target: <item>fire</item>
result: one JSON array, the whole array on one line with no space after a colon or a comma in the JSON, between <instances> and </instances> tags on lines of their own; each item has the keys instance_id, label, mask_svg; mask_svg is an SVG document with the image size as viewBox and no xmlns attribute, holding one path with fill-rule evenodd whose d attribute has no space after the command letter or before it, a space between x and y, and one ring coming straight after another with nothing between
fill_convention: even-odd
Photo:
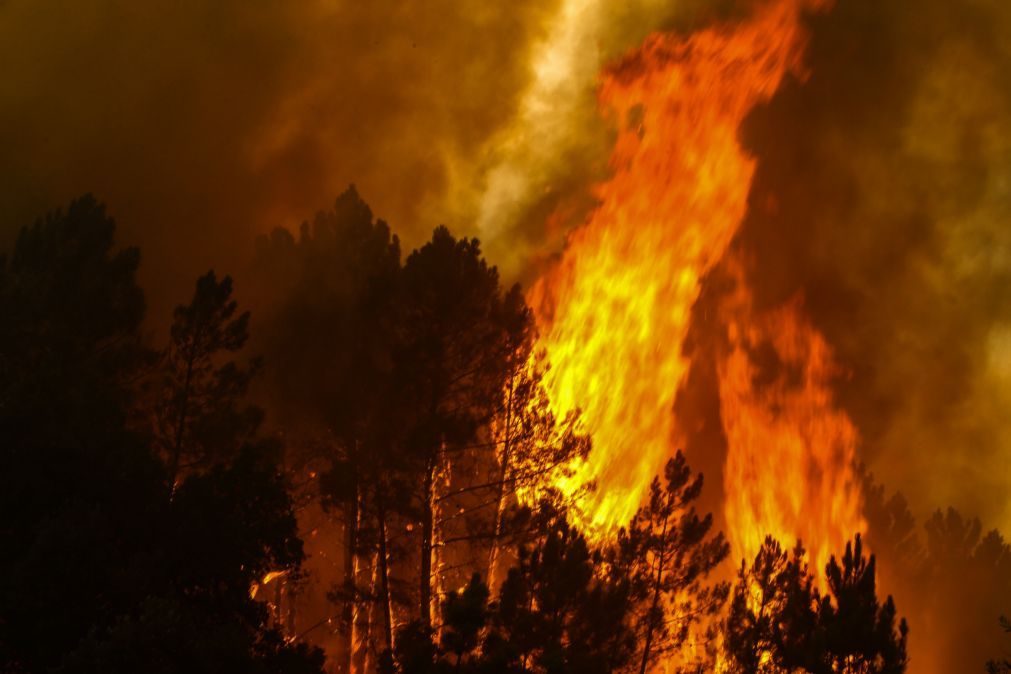
<instances>
[{"instance_id":1,"label":"fire","mask_svg":"<svg viewBox=\"0 0 1011 674\"><path fill-rule=\"evenodd\" d=\"M724 257L746 211L754 164L736 139L742 118L757 104L771 97L787 72L800 70L805 37L798 20L800 11L821 6L812 0L779 0L765 4L749 23L706 30L685 38L655 35L603 78L600 97L603 108L615 116L620 128L611 162L613 176L596 191L600 203L583 226L571 234L559 263L532 288L530 298L540 329L540 345L552 365L545 382L557 413L580 409L595 447L565 488L592 481L599 487L581 506L587 525L603 533L627 522L678 439L672 405L691 365L682 349L702 278ZM817 570L855 533L864 529L859 485L855 471L857 431L831 398L830 383L836 371L828 343L801 315L799 302L762 316L752 311L748 290L742 284L723 310L730 344L718 364L721 413L728 445L725 473L727 528L737 559L753 557L767 533L790 545L801 537ZM767 373L755 356L763 348L773 356Z\"/></svg>"},{"instance_id":2,"label":"fire","mask_svg":"<svg viewBox=\"0 0 1011 674\"><path fill-rule=\"evenodd\" d=\"M259 582L253 582L250 587L250 597L255 599L260 589L275 580L285 576L288 574L288 570L281 570L279 571L270 571L265 574Z\"/></svg>"},{"instance_id":3,"label":"fire","mask_svg":"<svg viewBox=\"0 0 1011 674\"><path fill-rule=\"evenodd\" d=\"M838 554L855 533L865 531L859 480L855 470L858 433L848 417L835 407L829 383L839 373L825 339L801 317L799 300L762 316L754 316L746 290L740 289L727 319L730 347L718 365L721 413L729 447L724 470L725 513L736 559L753 559L765 536L771 534L789 548L798 538L805 544L812 569L819 580L831 554Z\"/></svg>"},{"instance_id":4,"label":"fire","mask_svg":"<svg viewBox=\"0 0 1011 674\"><path fill-rule=\"evenodd\" d=\"M754 162L741 148L736 137L741 120L758 103L771 97L788 71L799 69L805 40L797 16L812 0L784 0L764 5L750 22L732 27L714 27L683 38L657 34L605 76L600 91L601 105L620 125L611 161L612 177L597 189L599 204L584 225L571 234L559 263L531 289L530 298L540 328L540 344L552 366L546 381L553 405L560 414L579 408L596 447L572 479L577 484L595 480L599 489L582 505L589 524L606 530L627 522L639 504L643 491L669 454L676 439L672 406L690 365L682 351L692 308L700 292L700 279L723 257L746 211Z\"/></svg>"}]
</instances>

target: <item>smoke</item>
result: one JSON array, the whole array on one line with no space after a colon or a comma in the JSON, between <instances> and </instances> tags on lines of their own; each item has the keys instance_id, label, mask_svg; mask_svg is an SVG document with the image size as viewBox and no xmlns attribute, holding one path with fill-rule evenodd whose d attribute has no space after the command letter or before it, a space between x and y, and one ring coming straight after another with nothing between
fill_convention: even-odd
<instances>
[{"instance_id":1,"label":"smoke","mask_svg":"<svg viewBox=\"0 0 1011 674\"><path fill-rule=\"evenodd\" d=\"M428 2L310 0L306 2L132 2L105 0L90 2L11 0L0 4L0 148L1 244L7 248L17 228L87 190L107 202L120 227L120 240L143 246L142 278L157 317L187 292L193 277L211 267L234 272L248 260L255 235L280 225L291 227L326 206L352 182L379 215L391 223L408 248L421 242L438 223L491 240L490 252L515 276L523 272L519 260L545 243L544 220L564 200L576 211L589 205L588 186L602 174L609 149L607 126L597 118L594 89L599 66L637 44L651 30L698 19L725 2L640 0L630 3L599 0L519 1L506 3L440 0Z\"/></svg>"},{"instance_id":2,"label":"smoke","mask_svg":"<svg viewBox=\"0 0 1011 674\"><path fill-rule=\"evenodd\" d=\"M751 210L736 244L754 261L752 277L759 303L773 307L798 294L850 375L839 382L839 398L862 432L865 462L887 486L904 491L918 515L948 503L1006 530L1011 529L1006 465L1011 451L1011 391L1008 370L1011 321L1011 171L1011 52L1005 38L1011 31L1011 7L1002 2L879 3L868 0L848 0L828 14L811 17L810 79L793 83L745 123L741 137L759 161L751 196Z\"/></svg>"},{"instance_id":3,"label":"smoke","mask_svg":"<svg viewBox=\"0 0 1011 674\"><path fill-rule=\"evenodd\" d=\"M478 2L245 2L241 0L162 2L39 2L13 0L0 5L0 61L5 64L0 90L0 196L5 218L0 235L7 244L16 228L87 190L107 202L120 225L120 240L143 245L143 279L155 306L177 300L196 274L213 265L231 272L247 257L256 233L281 225L292 225L327 205L352 182L410 243L416 243L448 214L440 203L454 177L450 168L478 153L491 135L511 119L530 74L527 54L533 41L541 38L555 8L549 3L522 0L505 4Z\"/></svg>"},{"instance_id":4,"label":"smoke","mask_svg":"<svg viewBox=\"0 0 1011 674\"><path fill-rule=\"evenodd\" d=\"M811 16L807 79L786 84L767 106L756 109L741 129L742 142L758 159L746 219L735 243L736 255L748 261L757 307L771 309L798 298L847 373L836 382L836 397L861 432L863 460L883 485L904 493L921 526L932 510L951 505L989 526L1011 531L1008 462L1011 457L1011 87L1010 5L1000 1L893 3L847 0L825 14ZM903 559L892 559L882 550L883 591L896 594L900 611L911 619L912 671L951 671L972 662L980 669L987 653L973 652L973 644L1000 639L991 597L1004 595L1004 584L971 589L965 583L964 571L937 576L929 594ZM699 366L679 404L679 417L692 420L712 412L712 374ZM706 312L720 292L720 271L711 278L709 297L696 306L696 342L702 345L715 329ZM694 440L699 447L720 447L708 424ZM959 628L976 639L951 640ZM956 608L963 617L957 630L950 617ZM932 596L949 597L926 609Z\"/></svg>"},{"instance_id":5,"label":"smoke","mask_svg":"<svg viewBox=\"0 0 1011 674\"><path fill-rule=\"evenodd\" d=\"M516 112L509 121L490 137L475 163L458 168L448 201L462 219L472 219L492 258L503 267L507 276L531 279L540 267L539 262L562 248L565 232L583 222L594 201L590 188L607 177L607 162L614 139L613 120L602 118L595 98L602 69L639 45L651 31L679 29L686 31L731 10L733 4L719 0L634 0L626 3L609 0L562 0L539 39L532 44L530 77L519 98Z\"/></svg>"}]
</instances>

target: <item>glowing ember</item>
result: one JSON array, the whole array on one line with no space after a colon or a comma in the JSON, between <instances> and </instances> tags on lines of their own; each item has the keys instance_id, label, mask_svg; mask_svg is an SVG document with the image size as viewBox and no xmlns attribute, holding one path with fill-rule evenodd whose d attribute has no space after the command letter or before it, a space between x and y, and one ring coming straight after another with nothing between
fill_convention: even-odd
<instances>
[{"instance_id":1,"label":"glowing ember","mask_svg":"<svg viewBox=\"0 0 1011 674\"><path fill-rule=\"evenodd\" d=\"M252 583L250 587L250 597L255 598L262 587L267 585L277 579L286 576L289 570L282 570L280 571L271 571L265 574L259 582Z\"/></svg>"},{"instance_id":2,"label":"glowing ember","mask_svg":"<svg viewBox=\"0 0 1011 674\"><path fill-rule=\"evenodd\" d=\"M546 382L558 413L580 408L596 448L574 478L577 483L595 479L599 490L583 505L588 522L607 529L627 521L638 505L643 491L670 453L675 440L672 405L690 365L682 352L692 306L699 295L701 277L723 256L744 215L754 164L737 143L738 126L749 110L775 92L786 72L799 67L805 38L798 24L798 13L813 2L784 0L765 6L748 24L704 30L684 39L655 35L603 79L600 96L603 107L617 116L620 127L611 163L614 176L598 188L599 205L585 225L572 234L560 263L531 290L530 299L538 319L542 346L553 365Z\"/></svg>"},{"instance_id":3,"label":"glowing ember","mask_svg":"<svg viewBox=\"0 0 1011 674\"><path fill-rule=\"evenodd\" d=\"M282 570L280 571L271 571L266 574L263 578L261 582L262 585L266 585L278 578L285 576L289 572L286 570Z\"/></svg>"}]
</instances>

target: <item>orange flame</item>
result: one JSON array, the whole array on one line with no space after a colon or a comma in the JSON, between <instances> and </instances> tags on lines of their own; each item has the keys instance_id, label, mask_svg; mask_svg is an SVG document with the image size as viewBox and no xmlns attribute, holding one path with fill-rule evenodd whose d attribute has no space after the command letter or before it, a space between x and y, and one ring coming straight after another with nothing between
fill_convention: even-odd
<instances>
[{"instance_id":1,"label":"orange flame","mask_svg":"<svg viewBox=\"0 0 1011 674\"><path fill-rule=\"evenodd\" d=\"M552 366L545 381L557 413L580 409L595 448L571 481L577 484L595 480L599 489L582 505L588 523L606 530L627 522L639 504L643 491L669 455L676 436L672 409L676 393L690 366L682 351L692 307L700 292L700 279L722 258L746 211L754 162L740 147L737 137L740 121L758 103L772 97L787 71L800 69L804 37L797 18L802 9L819 4L814 0L782 0L765 5L750 22L738 26L709 28L684 39L657 34L605 76L599 93L603 108L614 113L620 126L611 162L612 178L597 189L599 204L585 225L572 233L559 263L531 289L530 298L540 328L540 343Z\"/></svg>"},{"instance_id":2,"label":"orange flame","mask_svg":"<svg viewBox=\"0 0 1011 674\"><path fill-rule=\"evenodd\" d=\"M858 433L848 417L835 406L829 383L837 373L829 346L821 335L801 317L799 301L762 316L753 316L747 292L741 287L728 320L729 351L718 363L721 412L728 448L724 471L725 497L724 508L735 559L753 559L766 535L772 535L787 547L802 539L817 580L832 554L838 554L855 533L865 531L860 485L856 469Z\"/></svg>"}]
</instances>

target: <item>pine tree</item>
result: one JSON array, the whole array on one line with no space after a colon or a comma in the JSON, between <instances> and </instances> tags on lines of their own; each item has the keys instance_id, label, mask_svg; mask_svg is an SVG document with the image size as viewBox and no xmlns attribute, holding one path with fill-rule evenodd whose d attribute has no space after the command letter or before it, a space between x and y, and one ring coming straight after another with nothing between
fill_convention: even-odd
<instances>
[{"instance_id":1,"label":"pine tree","mask_svg":"<svg viewBox=\"0 0 1011 674\"><path fill-rule=\"evenodd\" d=\"M907 666L906 647L908 629L904 620L897 620L897 612L891 596L881 603L876 596L875 559L864 557L860 535L848 545L840 562L834 556L826 566L825 575L828 592L821 595L808 571L803 550L800 545L787 554L773 538L767 538L751 566L742 565L725 624L724 648L734 671L749 674L778 674L800 670L817 674L902 674Z\"/></svg>"},{"instance_id":2,"label":"pine tree","mask_svg":"<svg viewBox=\"0 0 1011 674\"><path fill-rule=\"evenodd\" d=\"M166 461L170 478L174 484L184 472L210 467L234 457L243 444L252 440L262 420L262 410L242 401L259 366L258 361L243 365L230 357L244 346L248 338L249 312L236 315L238 304L232 297L232 279L226 275L219 281L212 270L197 280L195 292L189 304L176 307L169 346L164 356L163 382L155 412L155 439Z\"/></svg>"},{"instance_id":3,"label":"pine tree","mask_svg":"<svg viewBox=\"0 0 1011 674\"><path fill-rule=\"evenodd\" d=\"M444 228L437 228L431 241L407 258L400 283L399 304L402 312L398 321L400 338L394 361L399 398L394 404L407 431L404 448L416 467L419 485L417 500L420 529L419 617L422 625L430 628L433 602L434 552L442 543L436 539L441 495L447 491L453 459L475 440L481 427L490 421L502 398L511 355L520 335L528 329L530 316L517 286L503 294L495 267L489 267L483 258L477 240L457 240Z\"/></svg>"},{"instance_id":4,"label":"pine tree","mask_svg":"<svg viewBox=\"0 0 1011 674\"><path fill-rule=\"evenodd\" d=\"M643 674L660 658L668 657L683 646L693 625L717 613L727 596L730 586L724 582L706 586L705 579L728 555L729 547L721 532L711 536L712 516L698 517L693 505L701 493L703 482L702 474L693 475L682 453L678 452L665 466L663 483L658 477L651 483L647 502L635 515L627 528L619 532L614 565L630 578L638 610L636 617L641 647L638 671Z\"/></svg>"}]
</instances>

